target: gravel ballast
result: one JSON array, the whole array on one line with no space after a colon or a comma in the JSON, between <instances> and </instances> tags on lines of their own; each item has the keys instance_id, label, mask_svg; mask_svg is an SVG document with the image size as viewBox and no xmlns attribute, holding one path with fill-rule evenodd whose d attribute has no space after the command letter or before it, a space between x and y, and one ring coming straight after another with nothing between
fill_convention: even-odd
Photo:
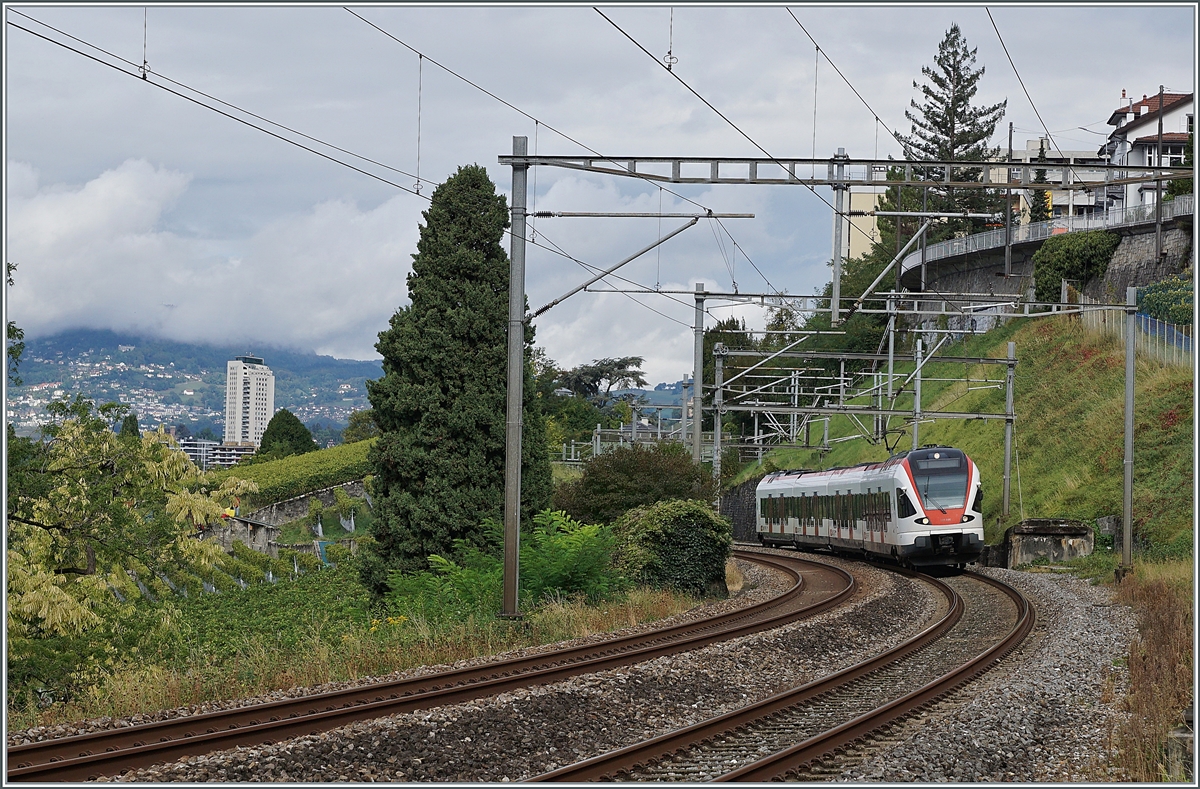
<instances>
[{"instance_id":1,"label":"gravel ballast","mask_svg":"<svg viewBox=\"0 0 1200 789\"><path fill-rule=\"evenodd\" d=\"M1127 678L1124 660L1137 627L1130 608L1112 603L1112 591L1066 574L1019 572L985 567L981 572L1019 589L1033 604L1039 618L1035 632L999 666L956 694L952 700L888 737L889 748L876 750L856 766L844 770L835 780L880 782L941 781L1018 782L1049 782L1121 780L1110 760L1109 731L1121 716L1120 705Z\"/></svg>"},{"instance_id":2,"label":"gravel ballast","mask_svg":"<svg viewBox=\"0 0 1200 789\"><path fill-rule=\"evenodd\" d=\"M850 665L886 649L923 628L941 608L940 598L921 583L866 566L823 556L820 560L852 569L861 581L853 604L789 626L673 656L467 703L368 721L274 745L240 748L131 772L117 781L489 781L520 780L703 720ZM1024 591L1037 609L1038 627L1025 644L989 673L913 724L898 726L882 744L863 748L857 765L826 777L844 781L1082 781L1107 776L1107 734L1117 713L1123 678L1113 661L1126 656L1135 623L1127 608L1112 605L1107 590L1065 575L984 570ZM742 564L748 582L759 594L777 580L773 573Z\"/></svg>"}]
</instances>

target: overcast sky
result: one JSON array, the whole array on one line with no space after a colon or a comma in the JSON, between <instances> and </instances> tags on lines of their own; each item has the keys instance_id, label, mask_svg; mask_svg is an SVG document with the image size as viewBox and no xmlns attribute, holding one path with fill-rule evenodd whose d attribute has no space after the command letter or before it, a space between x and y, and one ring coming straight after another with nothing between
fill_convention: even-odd
<instances>
[{"instance_id":1,"label":"overcast sky","mask_svg":"<svg viewBox=\"0 0 1200 789\"><path fill-rule=\"evenodd\" d=\"M359 14L425 55L425 60L338 6L260 7L70 7L7 5L5 13L5 256L20 267L8 295L9 314L32 338L79 326L134 331L181 340L288 346L346 358L377 358L373 343L407 296L405 282L427 200L312 154L158 88L170 79L409 175L320 149L411 189L418 166L418 94L420 87L420 176L436 184L468 162L482 164L507 196L512 174L496 162L521 134L541 154L584 154L544 123L607 155L759 156L755 147L590 7L354 7ZM676 74L775 157L827 157L843 146L851 157L897 156L900 149L782 7L675 7L636 7L600 8L658 59L673 49ZM992 15L1037 109L1062 148L1095 149L1103 133L1120 96L1194 90L1196 23L1191 6L992 7ZM715 290L817 292L828 279L832 221L829 207L803 186L682 186L672 190L715 211L755 213L756 219L724 221L744 255L707 219L621 271L648 288L691 289L698 280ZM985 70L976 102L1009 102L992 144L1005 145L1010 120L1017 149L1042 129L983 6L790 7L819 45L889 128L908 134L904 112L948 27L957 22ZM580 293L537 319L537 342L564 367L607 356L644 355L650 383L677 380L691 369L692 300ZM531 208L558 211L688 211L696 207L643 182L540 167L531 176ZM536 238L605 268L659 237L659 219L555 219L536 221ZM534 309L587 277L574 262L530 247L526 289ZM12 26L13 22L112 62L119 62L28 20L20 12L138 65L149 62L150 79L133 78ZM432 58L539 120L538 124L432 64ZM711 316L740 315L757 327L765 317L756 307L714 309ZM663 219L663 234L683 221Z\"/></svg>"}]
</instances>

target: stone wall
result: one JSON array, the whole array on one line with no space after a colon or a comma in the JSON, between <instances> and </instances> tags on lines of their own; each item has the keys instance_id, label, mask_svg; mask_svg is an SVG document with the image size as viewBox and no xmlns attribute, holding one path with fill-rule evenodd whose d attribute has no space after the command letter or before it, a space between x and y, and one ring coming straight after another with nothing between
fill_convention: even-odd
<instances>
[{"instance_id":1,"label":"stone wall","mask_svg":"<svg viewBox=\"0 0 1200 789\"><path fill-rule=\"evenodd\" d=\"M1139 287L1154 283L1180 273L1192 263L1192 232L1189 222L1187 227L1164 226L1162 247L1164 254L1160 260L1155 261L1155 228L1138 227L1138 232L1124 232L1103 279L1085 285L1084 292L1087 296L1109 302L1120 303L1124 301L1127 287Z\"/></svg>"},{"instance_id":2,"label":"stone wall","mask_svg":"<svg viewBox=\"0 0 1200 789\"><path fill-rule=\"evenodd\" d=\"M366 498L364 485L360 480L317 491L272 504L249 513L246 517L253 520L272 525L277 526L305 517L308 513L309 501L315 496L326 507L332 506L335 502L334 490L340 488L353 498Z\"/></svg>"},{"instance_id":3,"label":"stone wall","mask_svg":"<svg viewBox=\"0 0 1200 789\"><path fill-rule=\"evenodd\" d=\"M1094 535L1092 527L1088 523L1064 519L1027 519L1008 529L1003 540L1008 544L1007 565L1010 569L1044 559L1054 563L1090 555L1094 548Z\"/></svg>"},{"instance_id":4,"label":"stone wall","mask_svg":"<svg viewBox=\"0 0 1200 789\"><path fill-rule=\"evenodd\" d=\"M261 524L253 524L241 519L229 518L207 528L203 535L203 539L217 542L227 553L233 551L233 541L241 542L257 552L266 553L276 556L276 552L270 550L278 536L279 530L276 526Z\"/></svg>"},{"instance_id":5,"label":"stone wall","mask_svg":"<svg viewBox=\"0 0 1200 789\"><path fill-rule=\"evenodd\" d=\"M734 540L742 542L756 541L756 489L760 479L755 479L740 484L722 494L720 498L720 514L731 519Z\"/></svg>"},{"instance_id":6,"label":"stone wall","mask_svg":"<svg viewBox=\"0 0 1200 789\"><path fill-rule=\"evenodd\" d=\"M1166 253L1159 262L1154 260L1155 232L1153 225L1114 229L1122 237L1104 278L1085 284L1083 294L1102 301L1124 302L1126 287L1141 287L1182 272L1193 261L1191 217L1178 221L1163 224L1163 249ZM1012 251L1011 279L1004 278L1004 249L1000 248L934 261L927 264L925 292L930 296L929 306L936 306L936 292L1018 294L1032 300L1033 278L1033 257L1042 241L1014 245ZM954 315L948 318L948 328L958 331L971 331L971 317ZM915 268L906 271L903 278L904 285L913 291L920 288L920 271ZM998 318L976 318L975 330L981 332L993 328ZM933 327L937 319L930 317L919 324L924 327Z\"/></svg>"}]
</instances>

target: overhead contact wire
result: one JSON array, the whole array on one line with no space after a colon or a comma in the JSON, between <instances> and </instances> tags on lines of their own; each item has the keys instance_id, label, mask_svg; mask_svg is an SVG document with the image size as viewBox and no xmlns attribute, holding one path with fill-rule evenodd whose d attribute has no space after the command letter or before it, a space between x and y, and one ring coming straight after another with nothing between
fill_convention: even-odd
<instances>
[{"instance_id":1,"label":"overhead contact wire","mask_svg":"<svg viewBox=\"0 0 1200 789\"><path fill-rule=\"evenodd\" d=\"M262 116L154 71L154 76L163 81L170 83L268 124L329 148L396 173L416 178L414 174L353 152ZM139 70L144 67L129 60L12 8L8 10L91 49L93 49ZM12 25L72 51L91 57L85 53L24 28L9 21ZM111 64L93 57L98 62L111 67L117 68ZM422 179L427 183L435 186L439 184L428 179Z\"/></svg>"},{"instance_id":2,"label":"overhead contact wire","mask_svg":"<svg viewBox=\"0 0 1200 789\"><path fill-rule=\"evenodd\" d=\"M776 165L786 170L782 162L771 154L755 140L674 72L665 69L656 57L640 43L598 8L592 7L597 13L646 55L675 79L687 90L716 114ZM817 192L811 185L805 184L812 194L829 208L836 213L836 207ZM867 233L850 222L850 227L856 230L869 239Z\"/></svg>"},{"instance_id":3,"label":"overhead contact wire","mask_svg":"<svg viewBox=\"0 0 1200 789\"><path fill-rule=\"evenodd\" d=\"M342 7L349 13L387 37L416 54L420 55L442 70L460 80L526 118L544 126L567 141L587 151L600 159L613 164L617 164L616 160L603 154L555 127L541 120L422 52L348 7ZM668 193L706 212L711 212L710 208L680 193L665 187L638 174L630 174L635 177ZM772 290L778 290L747 255L746 258ZM718 218L719 223L733 241L733 236Z\"/></svg>"}]
</instances>

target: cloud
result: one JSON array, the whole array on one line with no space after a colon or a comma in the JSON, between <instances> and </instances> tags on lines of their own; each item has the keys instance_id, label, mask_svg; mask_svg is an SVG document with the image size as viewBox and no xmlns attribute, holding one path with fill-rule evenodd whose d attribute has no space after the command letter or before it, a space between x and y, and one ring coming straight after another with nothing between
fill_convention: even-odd
<instances>
[{"instance_id":1,"label":"cloud","mask_svg":"<svg viewBox=\"0 0 1200 789\"><path fill-rule=\"evenodd\" d=\"M885 156L899 149L884 127L909 133L904 113L949 24L958 22L986 71L976 102L1008 101L1008 113L991 142L1004 145L1011 120L1017 149L1043 132L983 8L886 6L794 7L793 12L855 88L851 90L782 7L675 7L640 6L615 7L604 11L657 59L671 46L678 61L670 75L589 7L375 7L360 13L425 53L423 59L339 8L161 7L148 16L148 57L157 75L169 76L271 119L411 173L417 167L418 69L422 68L420 173L441 181L466 162L485 165L501 191L510 187L511 172L496 161L520 134L542 155L583 153L578 142L609 155L761 157L761 151L675 80L677 75L774 156ZM14 318L35 335L77 325L140 330L183 339L283 344L361 358L373 358L376 335L406 298L405 283L424 202L15 29L7 41L7 229L10 258L20 264L10 303ZM1065 6L993 8L994 19L1043 119L1062 140L1093 137L1073 127L1104 122L1124 87L1134 96L1167 86L1190 91L1195 67L1194 8ZM674 185L672 191L719 211L756 213L757 219L725 221L741 249L706 220L622 269L621 274L641 286L690 291L697 280L721 290L817 292L828 279L832 211L805 188ZM580 293L536 320L539 345L568 366L603 356L643 355L652 380L674 380L691 368L692 298L686 293L633 295L666 318L619 294ZM640 181L538 167L536 208L563 211L658 211L692 211L697 206ZM595 266L610 266L684 221L671 219L556 219L536 221L538 237ZM143 54L145 16L138 8L46 5L32 15L137 63ZM1140 52L1120 70L1066 68L1045 43L1044 30L1070 30L1078 41L1137 40ZM535 309L588 277L574 262L530 246L526 289ZM438 69L434 59L522 109L520 114ZM709 316L741 315L761 326L761 307L718 308ZM407 187L410 177L383 171Z\"/></svg>"},{"instance_id":2,"label":"cloud","mask_svg":"<svg viewBox=\"0 0 1200 789\"><path fill-rule=\"evenodd\" d=\"M10 297L11 315L32 337L70 328L87 327L149 333L182 340L259 343L304 348L343 357L372 358L375 335L406 297L405 282L416 234L410 203L399 196L366 211L345 200L328 201L272 221L246 240L190 237L163 229L164 216L185 193L192 177L139 160L129 160L80 186L37 187L37 172L27 164L10 162L8 239L9 257L20 266Z\"/></svg>"}]
</instances>

